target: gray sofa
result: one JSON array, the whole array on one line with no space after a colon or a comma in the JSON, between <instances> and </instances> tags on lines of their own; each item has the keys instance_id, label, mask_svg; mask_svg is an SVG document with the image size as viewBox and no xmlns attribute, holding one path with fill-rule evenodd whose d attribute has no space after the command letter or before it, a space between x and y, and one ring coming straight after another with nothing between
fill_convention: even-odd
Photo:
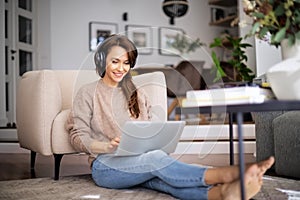
<instances>
[{"instance_id":1,"label":"gray sofa","mask_svg":"<svg viewBox=\"0 0 300 200\"><path fill-rule=\"evenodd\" d=\"M277 112L264 112L254 113L254 117L256 126L256 149L257 161L260 161L272 155L275 156L275 164L272 168L275 170L276 174L289 177L300 178L300 111L289 111L287 112L279 111Z\"/></svg>"}]
</instances>

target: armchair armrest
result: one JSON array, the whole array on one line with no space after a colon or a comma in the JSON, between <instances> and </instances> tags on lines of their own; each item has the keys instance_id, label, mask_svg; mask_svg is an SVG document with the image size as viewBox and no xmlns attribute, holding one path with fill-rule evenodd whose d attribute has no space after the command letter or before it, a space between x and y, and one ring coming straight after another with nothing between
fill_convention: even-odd
<instances>
[{"instance_id":1,"label":"armchair armrest","mask_svg":"<svg viewBox=\"0 0 300 200\"><path fill-rule=\"evenodd\" d=\"M161 72L154 72L150 73L147 73L136 76L133 77L133 81L139 89L140 86L147 94L152 105L152 120L156 120L165 121L167 120L167 88L166 84L165 75Z\"/></svg>"},{"instance_id":2,"label":"armchair armrest","mask_svg":"<svg viewBox=\"0 0 300 200\"><path fill-rule=\"evenodd\" d=\"M274 135L272 123L274 119L283 113L282 111L277 111L275 112L257 112L253 113L254 115L255 125L256 145L256 155L257 161L260 161L265 159L275 154L274 147Z\"/></svg>"}]
</instances>

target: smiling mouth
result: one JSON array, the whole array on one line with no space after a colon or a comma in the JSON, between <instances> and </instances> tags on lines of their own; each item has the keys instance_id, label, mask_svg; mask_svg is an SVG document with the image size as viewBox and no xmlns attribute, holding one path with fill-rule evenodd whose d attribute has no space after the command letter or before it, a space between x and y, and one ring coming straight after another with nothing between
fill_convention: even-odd
<instances>
[{"instance_id":1,"label":"smiling mouth","mask_svg":"<svg viewBox=\"0 0 300 200\"><path fill-rule=\"evenodd\" d=\"M114 73L115 76L119 78L120 78L125 74L123 73Z\"/></svg>"}]
</instances>

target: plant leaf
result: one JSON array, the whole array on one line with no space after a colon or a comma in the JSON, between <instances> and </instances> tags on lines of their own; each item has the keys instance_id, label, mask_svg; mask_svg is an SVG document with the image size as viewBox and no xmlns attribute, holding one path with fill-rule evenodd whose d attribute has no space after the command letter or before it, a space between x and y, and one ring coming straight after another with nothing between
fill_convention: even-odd
<instances>
[{"instance_id":1,"label":"plant leaf","mask_svg":"<svg viewBox=\"0 0 300 200\"><path fill-rule=\"evenodd\" d=\"M300 37L300 31L298 31L295 35L296 39L298 39L299 41ZM299 1L300 1L300 0L299 0Z\"/></svg>"},{"instance_id":2,"label":"plant leaf","mask_svg":"<svg viewBox=\"0 0 300 200\"><path fill-rule=\"evenodd\" d=\"M276 33L276 34L274 38L274 41L279 43L285 38L286 32L286 28L285 27L281 29Z\"/></svg>"},{"instance_id":3,"label":"plant leaf","mask_svg":"<svg viewBox=\"0 0 300 200\"><path fill-rule=\"evenodd\" d=\"M253 26L251 33L253 36L255 34L260 26L260 23L258 22L256 22Z\"/></svg>"},{"instance_id":4,"label":"plant leaf","mask_svg":"<svg viewBox=\"0 0 300 200\"><path fill-rule=\"evenodd\" d=\"M294 18L295 17L295 23L298 24L300 23L300 10L295 10ZM300 1L300 0L299 0ZM300 3L300 2L299 3Z\"/></svg>"},{"instance_id":5,"label":"plant leaf","mask_svg":"<svg viewBox=\"0 0 300 200\"><path fill-rule=\"evenodd\" d=\"M269 31L267 27L263 27L260 32L259 34L259 38L263 38L267 33Z\"/></svg>"},{"instance_id":6,"label":"plant leaf","mask_svg":"<svg viewBox=\"0 0 300 200\"><path fill-rule=\"evenodd\" d=\"M289 35L288 38L288 46L292 46L295 42L295 36L293 35Z\"/></svg>"},{"instance_id":7,"label":"plant leaf","mask_svg":"<svg viewBox=\"0 0 300 200\"><path fill-rule=\"evenodd\" d=\"M241 47L243 48L252 47L252 45L247 43L241 43L240 46Z\"/></svg>"},{"instance_id":8,"label":"plant leaf","mask_svg":"<svg viewBox=\"0 0 300 200\"><path fill-rule=\"evenodd\" d=\"M285 10L283 4L279 4L275 10L275 12L274 10L275 16L283 16L281 15L285 14Z\"/></svg>"},{"instance_id":9,"label":"plant leaf","mask_svg":"<svg viewBox=\"0 0 300 200\"><path fill-rule=\"evenodd\" d=\"M221 78L226 76L226 75L222 68L221 68L219 59L217 57L215 52L213 50L212 53L212 58L214 63L217 70L216 71L216 78L214 79L214 83L215 82L221 79Z\"/></svg>"},{"instance_id":10,"label":"plant leaf","mask_svg":"<svg viewBox=\"0 0 300 200\"><path fill-rule=\"evenodd\" d=\"M265 16L263 13L259 12L255 12L254 11L253 16L258 18L260 19L263 19Z\"/></svg>"},{"instance_id":11,"label":"plant leaf","mask_svg":"<svg viewBox=\"0 0 300 200\"><path fill-rule=\"evenodd\" d=\"M222 39L220 38L215 38L213 43L210 44L210 48L217 47L223 46L222 45Z\"/></svg>"},{"instance_id":12,"label":"plant leaf","mask_svg":"<svg viewBox=\"0 0 300 200\"><path fill-rule=\"evenodd\" d=\"M287 18L285 26L286 30L289 28L291 23L289 18Z\"/></svg>"}]
</instances>

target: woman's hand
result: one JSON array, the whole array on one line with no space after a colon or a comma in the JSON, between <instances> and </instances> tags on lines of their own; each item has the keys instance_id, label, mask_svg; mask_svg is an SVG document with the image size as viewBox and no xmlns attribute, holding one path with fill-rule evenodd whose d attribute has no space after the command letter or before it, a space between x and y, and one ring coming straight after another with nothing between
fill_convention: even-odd
<instances>
[{"instance_id":1,"label":"woman's hand","mask_svg":"<svg viewBox=\"0 0 300 200\"><path fill-rule=\"evenodd\" d=\"M109 147L110 151L112 151L116 150L120 142L120 137L116 137L111 140L108 149Z\"/></svg>"}]
</instances>

